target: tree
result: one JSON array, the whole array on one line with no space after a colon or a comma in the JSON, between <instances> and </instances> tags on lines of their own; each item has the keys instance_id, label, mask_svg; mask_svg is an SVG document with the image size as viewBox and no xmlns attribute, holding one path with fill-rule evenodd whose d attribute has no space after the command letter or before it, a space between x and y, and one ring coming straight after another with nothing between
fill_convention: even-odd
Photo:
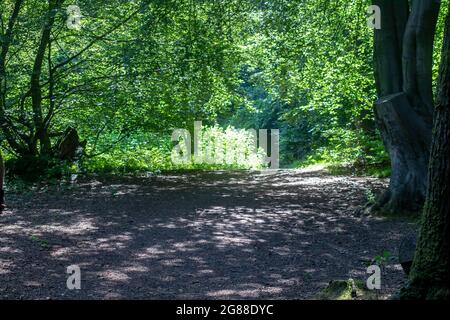
<instances>
[{"instance_id":1,"label":"tree","mask_svg":"<svg viewBox=\"0 0 450 320\"><path fill-rule=\"evenodd\" d=\"M0 41L1 46L0 47L0 127L4 136L13 149L22 150L22 146L16 141L14 132L12 122L7 116L6 110L7 108L7 84L6 59L10 50L13 38L13 30L16 24L23 1L21 0L16 0L5 30L3 22L2 27Z\"/></svg>"},{"instance_id":2,"label":"tree","mask_svg":"<svg viewBox=\"0 0 450 320\"><path fill-rule=\"evenodd\" d=\"M383 212L397 214L404 213L419 212L423 205L426 193L427 170L430 150L433 113L432 69L433 61L433 46L440 6L440 0L414 0L410 2L406 0L393 1L389 0L373 0L374 4L379 6L381 10L381 29L375 31L374 44L375 73L378 95L378 99L375 104L375 117L385 145L390 155L392 172L389 188L374 208Z\"/></svg>"},{"instance_id":3,"label":"tree","mask_svg":"<svg viewBox=\"0 0 450 320\"><path fill-rule=\"evenodd\" d=\"M1 152L0 153L0 214L4 209L5 205L4 192L4 177L5 171L3 158Z\"/></svg>"},{"instance_id":4,"label":"tree","mask_svg":"<svg viewBox=\"0 0 450 320\"><path fill-rule=\"evenodd\" d=\"M407 299L450 299L450 4L445 24L445 35L440 68L439 91L436 106L428 179L428 186L419 239L411 272L409 285L401 293L401 297Z\"/></svg>"},{"instance_id":5,"label":"tree","mask_svg":"<svg viewBox=\"0 0 450 320\"><path fill-rule=\"evenodd\" d=\"M250 3L239 0L224 0L200 3L192 0L132 0L128 1L112 0L107 3L84 0L77 1L82 18L80 28L70 28L67 24L71 16L67 8L74 3L68 0L0 0L0 81L0 143L8 156L11 173L26 176L38 166L45 168L58 165L84 143L76 143L75 133L87 141L85 155L90 159L133 141L137 137L143 140L146 133L168 131L172 128L183 127L197 119L213 122L232 104L237 105L243 100L238 93L241 55L240 44ZM70 140L62 141L66 137Z\"/></svg>"},{"instance_id":6,"label":"tree","mask_svg":"<svg viewBox=\"0 0 450 320\"><path fill-rule=\"evenodd\" d=\"M7 142L12 149L22 156L27 155L33 156L38 154L38 143L40 143L40 153L47 154L51 151L51 146L48 129L48 117L44 117L42 104L43 98L42 70L46 59L46 53L51 41L51 36L56 14L61 10L62 0L48 0L48 5L46 10L39 40L37 46L37 50L34 56L32 69L28 87L21 99L23 105L26 98L31 98L32 119L31 123L22 118L18 122L24 125L30 129L30 133L26 134L19 128L9 113L8 93L7 58L15 58L9 56L11 46L14 42L14 37L17 35L15 31L20 13L25 5L22 0L18 0L14 2L13 10L7 25L6 31L1 33L0 74L0 80L1 84L0 95L0 126Z\"/></svg>"},{"instance_id":7,"label":"tree","mask_svg":"<svg viewBox=\"0 0 450 320\"><path fill-rule=\"evenodd\" d=\"M37 161L53 158L67 160L67 155L75 154L76 150L86 145L78 140L76 129L59 124L55 125L56 114L62 111L70 96L89 91L93 81L100 82L98 74L82 78L75 71L86 65L88 49L89 50L135 17L139 11L139 2L131 2L122 6L126 13L125 17L120 16L116 19L111 19L107 26L94 30L99 32L94 35L88 32L77 40L78 47L74 51L69 47L66 38L76 37L75 33L66 27L67 15L64 0L30 1L17 0L2 2L0 38L0 134L6 143L4 146L21 160L19 167L32 170ZM74 73L79 76L76 82L68 76ZM8 9L11 13L5 24ZM72 135L66 135L69 130ZM25 32L29 37L24 37Z\"/></svg>"}]
</instances>

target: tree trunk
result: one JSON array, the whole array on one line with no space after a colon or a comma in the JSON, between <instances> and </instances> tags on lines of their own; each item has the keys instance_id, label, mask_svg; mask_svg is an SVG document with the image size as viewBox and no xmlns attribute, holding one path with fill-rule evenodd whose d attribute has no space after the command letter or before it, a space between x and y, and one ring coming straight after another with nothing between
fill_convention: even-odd
<instances>
[{"instance_id":1,"label":"tree trunk","mask_svg":"<svg viewBox=\"0 0 450 320\"><path fill-rule=\"evenodd\" d=\"M51 149L51 144L47 128L44 122L42 108L42 97L41 76L45 53L50 42L51 32L54 23L56 12L60 9L62 1L60 0L49 0L48 16L43 27L40 41L34 63L30 84L30 88L32 103L34 125L36 130L34 142L35 145L39 139L42 154L49 154Z\"/></svg>"},{"instance_id":2,"label":"tree trunk","mask_svg":"<svg viewBox=\"0 0 450 320\"><path fill-rule=\"evenodd\" d=\"M410 11L408 0L375 0L374 4L381 8L382 28L375 31L374 43L375 73L378 95L378 99L374 107L376 121L384 143L390 155L392 171L389 189L372 209L392 214L418 213L423 205L425 197L430 144L433 112L432 81L432 63L434 36L440 7L440 2L436 0L413 0Z\"/></svg>"},{"instance_id":3,"label":"tree trunk","mask_svg":"<svg viewBox=\"0 0 450 320\"><path fill-rule=\"evenodd\" d=\"M0 128L2 131L3 135L11 148L18 153L21 154L26 152L26 147L19 141L17 141L17 134L14 130L11 122L7 115L6 109L7 107L7 98L6 94L7 86L6 60L11 44L13 41L13 31L17 21L24 0L18 0L14 2L14 7L9 20L4 34L0 34Z\"/></svg>"},{"instance_id":4,"label":"tree trunk","mask_svg":"<svg viewBox=\"0 0 450 320\"><path fill-rule=\"evenodd\" d=\"M83 153L85 147L87 142L85 141L80 141L77 130L69 127L66 131L61 139L56 146L56 152L58 157L62 160L74 161L80 158Z\"/></svg>"},{"instance_id":5,"label":"tree trunk","mask_svg":"<svg viewBox=\"0 0 450 320\"><path fill-rule=\"evenodd\" d=\"M427 193L419 239L410 277L410 284L402 290L401 297L405 299L450 299L450 4L445 27L445 36L440 71L439 94L435 113L435 117Z\"/></svg>"},{"instance_id":6,"label":"tree trunk","mask_svg":"<svg viewBox=\"0 0 450 320\"><path fill-rule=\"evenodd\" d=\"M4 195L4 177L5 171L3 158L1 152L0 153L0 213L2 212L5 206Z\"/></svg>"},{"instance_id":7,"label":"tree trunk","mask_svg":"<svg viewBox=\"0 0 450 320\"><path fill-rule=\"evenodd\" d=\"M394 95L388 96L376 102L375 112L378 126L382 134L384 143L389 151L392 169L391 182L388 190L378 204L382 208L384 212L393 213L403 213L418 212L421 208L424 202L425 196L429 146L429 138L430 134L428 126L418 114L413 109L405 93L399 93Z\"/></svg>"}]
</instances>

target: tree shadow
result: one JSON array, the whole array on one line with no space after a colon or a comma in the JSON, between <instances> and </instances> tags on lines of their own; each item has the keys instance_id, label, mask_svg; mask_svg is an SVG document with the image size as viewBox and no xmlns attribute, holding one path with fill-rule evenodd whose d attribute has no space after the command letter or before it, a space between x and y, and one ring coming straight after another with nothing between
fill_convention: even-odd
<instances>
[{"instance_id":1,"label":"tree shadow","mask_svg":"<svg viewBox=\"0 0 450 320\"><path fill-rule=\"evenodd\" d=\"M364 191L372 187L385 187L378 179L363 178L333 177L319 172L310 173L293 170L261 171L199 172L168 174L147 179L126 177L80 181L74 189L55 194L37 192L28 200L19 195L12 195L9 202L11 209L0 217L0 298L47 299L300 299L311 298L331 280L352 277L364 280L367 266L374 257L386 251L395 253L400 237L414 227L408 222L355 216L354 212L365 202ZM392 261L383 275L384 292L388 294L399 288L405 279L396 261ZM82 290L68 290L66 267L77 264L81 268Z\"/></svg>"}]
</instances>

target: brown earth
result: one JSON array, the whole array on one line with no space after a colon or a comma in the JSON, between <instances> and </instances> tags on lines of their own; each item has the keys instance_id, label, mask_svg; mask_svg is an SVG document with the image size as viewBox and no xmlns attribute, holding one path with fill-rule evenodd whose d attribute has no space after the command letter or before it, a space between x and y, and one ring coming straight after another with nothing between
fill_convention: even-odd
<instances>
[{"instance_id":1,"label":"brown earth","mask_svg":"<svg viewBox=\"0 0 450 320\"><path fill-rule=\"evenodd\" d=\"M69 186L7 195L8 208L0 217L0 299L311 299L332 280L352 278L365 281L367 267L374 258L386 251L394 256L383 269L381 297L385 298L399 289L406 279L395 257L401 236L415 227L412 223L402 220L362 216L357 213L367 200L367 193L385 188L387 181L373 178L329 176L320 171L279 170L258 172L190 172L138 178L84 178ZM81 269L81 290L68 290L66 267L77 264Z\"/></svg>"}]
</instances>

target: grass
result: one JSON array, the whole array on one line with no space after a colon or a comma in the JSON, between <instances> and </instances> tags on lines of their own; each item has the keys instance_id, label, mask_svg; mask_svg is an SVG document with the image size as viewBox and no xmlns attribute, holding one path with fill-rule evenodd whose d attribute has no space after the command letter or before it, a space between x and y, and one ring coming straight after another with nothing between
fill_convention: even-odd
<instances>
[{"instance_id":1,"label":"grass","mask_svg":"<svg viewBox=\"0 0 450 320\"><path fill-rule=\"evenodd\" d=\"M361 300L379 300L377 292L373 291L367 289L366 285L363 281L351 279L347 280L337 280L331 281L327 287L325 288L317 295L317 299L322 300L352 300L356 299Z\"/></svg>"},{"instance_id":2,"label":"grass","mask_svg":"<svg viewBox=\"0 0 450 320\"><path fill-rule=\"evenodd\" d=\"M298 162L292 166L304 170L315 170L319 168L323 170L332 175L339 176L368 176L378 178L386 178L390 177L391 173L391 169L389 164L385 163L362 166L344 162L340 163L329 162L321 161L316 162L304 162L306 163Z\"/></svg>"},{"instance_id":3,"label":"grass","mask_svg":"<svg viewBox=\"0 0 450 320\"><path fill-rule=\"evenodd\" d=\"M41 239L38 237L34 235L32 235L31 238L32 241L36 243L43 249L50 249L50 244L47 240Z\"/></svg>"}]
</instances>

